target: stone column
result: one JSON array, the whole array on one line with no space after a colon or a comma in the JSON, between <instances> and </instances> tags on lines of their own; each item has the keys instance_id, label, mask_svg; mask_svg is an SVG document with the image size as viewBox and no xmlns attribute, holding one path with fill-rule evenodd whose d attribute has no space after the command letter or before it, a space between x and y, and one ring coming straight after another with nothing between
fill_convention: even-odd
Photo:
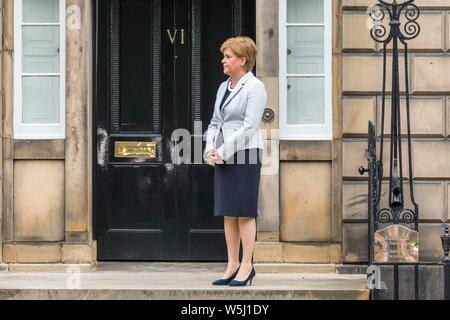
<instances>
[{"instance_id":1,"label":"stone column","mask_svg":"<svg viewBox=\"0 0 450 320\"><path fill-rule=\"evenodd\" d=\"M342 153L342 128L343 124L342 97L342 22L342 0L335 0L333 3L332 13L333 11L332 26L332 72L333 76L332 91L332 101L333 109L332 113L333 121L332 166L332 194L331 237L332 242L342 244ZM340 253L338 261L343 261Z\"/></svg>"},{"instance_id":2,"label":"stone column","mask_svg":"<svg viewBox=\"0 0 450 320\"><path fill-rule=\"evenodd\" d=\"M14 22L13 5L13 0L2 0L2 54L2 84L1 95L2 125L1 129L2 143L2 229L2 251L4 250L3 242L8 242L13 240L13 165L12 151L13 129L13 116L12 112L13 106L13 29ZM4 260L4 252L2 252L2 260Z\"/></svg>"},{"instance_id":3,"label":"stone column","mask_svg":"<svg viewBox=\"0 0 450 320\"><path fill-rule=\"evenodd\" d=\"M3 152L2 143L0 143L0 210L3 206ZM2 98L0 101L0 119L3 119L3 76L2 59L0 59L0 81L2 90L0 92ZM0 214L0 272L3 268L1 267L3 259L2 249L3 245L3 241L2 220L3 222L2 214ZM3 15L0 15L0 34L3 35ZM0 121L0 137L3 137L3 121ZM3 41L1 46L2 50L2 57L4 52ZM1 10L3 13L3 2L1 5ZM0 141L4 141L2 138Z\"/></svg>"},{"instance_id":4,"label":"stone column","mask_svg":"<svg viewBox=\"0 0 450 320\"><path fill-rule=\"evenodd\" d=\"M268 97L267 108L273 110L275 116L271 122L263 122L261 127L264 134L265 151L264 152L262 174L260 188L260 209L257 227L257 238L258 242L279 242L279 139L278 134L279 122L278 118L279 100L279 79L278 28L279 8L278 1L270 0L258 0L256 3L256 43L258 48L257 71L257 77L264 82L268 93Z\"/></svg>"},{"instance_id":5,"label":"stone column","mask_svg":"<svg viewBox=\"0 0 450 320\"><path fill-rule=\"evenodd\" d=\"M88 16L90 12L90 2L83 0L67 0L66 7L66 112L65 171L65 242L88 242L88 189L87 166L88 161L87 118L88 104L90 100L88 93L89 78L88 68L89 42L91 38L89 25L91 20Z\"/></svg>"}]
</instances>

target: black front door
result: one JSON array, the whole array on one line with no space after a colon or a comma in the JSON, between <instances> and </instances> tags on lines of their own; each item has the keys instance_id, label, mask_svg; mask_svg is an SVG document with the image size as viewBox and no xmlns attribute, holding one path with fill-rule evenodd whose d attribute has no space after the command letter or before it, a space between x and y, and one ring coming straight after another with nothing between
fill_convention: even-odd
<instances>
[{"instance_id":1,"label":"black front door","mask_svg":"<svg viewBox=\"0 0 450 320\"><path fill-rule=\"evenodd\" d=\"M227 259L222 219L213 217L213 169L202 163L201 150L205 147L202 138L212 114L218 86L225 78L221 66L220 44L230 36L242 34L254 37L254 0L97 0L95 7L95 33L94 86L95 92L94 131L96 135L94 143L94 226L98 249L98 260L220 261ZM191 148L179 150L180 142L185 142L188 131ZM175 154L190 160L180 163L176 161ZM193 155L186 157L187 151Z\"/></svg>"}]
</instances>

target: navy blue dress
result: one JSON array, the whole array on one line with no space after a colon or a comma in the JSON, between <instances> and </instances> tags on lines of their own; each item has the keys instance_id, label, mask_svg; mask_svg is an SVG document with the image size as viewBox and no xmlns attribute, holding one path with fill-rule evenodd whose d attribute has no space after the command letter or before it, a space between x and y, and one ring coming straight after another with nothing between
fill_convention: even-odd
<instances>
[{"instance_id":1,"label":"navy blue dress","mask_svg":"<svg viewBox=\"0 0 450 320\"><path fill-rule=\"evenodd\" d=\"M227 161L220 165L216 165L214 170L214 216L249 217L258 217L258 203L262 156L262 149L254 149L249 149L241 150L236 153ZM220 105L221 111L225 101L231 92L227 89Z\"/></svg>"}]
</instances>

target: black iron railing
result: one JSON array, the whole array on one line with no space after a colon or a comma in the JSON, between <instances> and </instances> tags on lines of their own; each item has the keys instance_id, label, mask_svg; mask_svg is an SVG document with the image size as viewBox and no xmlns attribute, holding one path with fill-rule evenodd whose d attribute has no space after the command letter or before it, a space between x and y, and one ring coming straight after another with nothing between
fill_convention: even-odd
<instances>
[{"instance_id":1,"label":"black iron railing","mask_svg":"<svg viewBox=\"0 0 450 320\"><path fill-rule=\"evenodd\" d=\"M420 32L420 27L417 21L420 15L420 11L413 0L398 2L394 0L390 2L379 0L377 6L372 7L369 14L374 23L370 31L372 39L383 45L383 75L381 115L381 134L379 159L377 159L376 146L376 131L373 123L369 123L369 138L367 154L369 169L360 168L360 174L369 171L369 265L377 264L374 258L374 234L383 227L403 224L418 232L419 208L414 198L414 193L412 165L409 84L408 59L408 41L417 37ZM380 208L383 183L383 157L384 151L386 103L387 91L387 57L389 44L392 44L392 55L391 109L390 146L389 207ZM400 102L401 98L399 63L400 48L404 55L404 73L405 85L404 96L406 101L408 166L409 180L409 194L413 208L405 207L405 200L402 141ZM404 263L392 263L394 270L394 300L399 298L399 264L407 264L406 260ZM415 268L415 295L417 299L419 294L418 281L418 265L413 263ZM404 25L399 21L404 17ZM374 295L376 299L376 291Z\"/></svg>"},{"instance_id":2,"label":"black iron railing","mask_svg":"<svg viewBox=\"0 0 450 320\"><path fill-rule=\"evenodd\" d=\"M383 74L381 118L380 152L377 156L377 139L375 125L369 121L368 134L368 146L366 153L369 168L359 167L359 174L364 175L367 171L369 175L368 190L368 209L369 213L368 222L369 237L368 248L369 266L377 265L392 265L394 270L394 299L399 299L399 265L414 265L414 289L415 299L419 299L419 266L443 265L444 270L444 298L450 301L450 260L449 256L450 244L450 238L446 224L444 234L441 238L444 252L444 257L440 263L420 263L418 258L408 257L414 261L403 260L390 263L376 261L374 252L375 234L383 227L405 225L408 229L418 232L419 222L419 207L414 198L411 143L410 105L408 59L408 41L418 37L421 28L417 22L421 12L412 0L398 2L394 0L390 2L378 0L378 4L372 7L369 14L374 23L370 32L373 39L383 45ZM392 54L391 110L390 144L389 183L389 207L380 208L383 183L383 165L387 87L387 60L389 50ZM409 195L411 200L412 208L407 208L405 204L404 176L403 165L402 140L400 103L401 97L399 63L400 49L404 56L404 77L405 81L404 96L406 107L408 170ZM378 291L376 287L372 292L372 299L378 299ZM390 43L392 47L388 50Z\"/></svg>"},{"instance_id":3,"label":"black iron railing","mask_svg":"<svg viewBox=\"0 0 450 320\"><path fill-rule=\"evenodd\" d=\"M372 38L383 46L383 73L381 117L380 152L377 156L377 141L375 125L369 121L368 136L368 148L366 152L368 163L368 168L360 167L359 171L361 175L369 172L368 197L369 215L368 219L369 235L368 247L369 265L392 265L394 270L394 299L399 299L399 265L413 265L415 283L414 287L415 299L419 299L419 258L414 256L393 262L386 261L380 262L375 259L374 238L376 233L387 226L395 226L404 225L407 229L418 233L419 221L419 207L414 198L414 191L412 165L412 153L410 115L409 75L408 62L408 42L418 36L420 32L420 27L417 21L420 15L420 9L414 4L414 0L400 1L389 1L378 0L378 5L371 7L369 14L373 22L370 32ZM384 174L383 169L383 163L385 132L385 123L387 94L387 64L388 50L392 56L392 63L391 67L392 79L390 96L391 100L390 140L389 187L389 207L380 208ZM406 120L407 128L406 133L407 143L409 196L412 204L411 208L406 207L404 184L405 179L403 165L401 118L401 93L400 82L401 76L404 76L405 86L403 94L406 106ZM445 298L450 300L450 260L448 256L450 241L448 234L448 227L446 227L446 233L442 238L445 256L441 264L444 265L445 289ZM400 61L400 51L402 51L404 59L404 74L400 75L399 69ZM372 298L377 299L377 289L373 289ZM427 263L423 265L432 265Z\"/></svg>"},{"instance_id":4,"label":"black iron railing","mask_svg":"<svg viewBox=\"0 0 450 320\"><path fill-rule=\"evenodd\" d=\"M441 262L443 264L444 268L444 294L445 300L450 300L450 260L449 256L450 244L450 240L449 229L448 225L445 225L445 232L443 236L441 236L441 240L444 253L444 256Z\"/></svg>"}]
</instances>

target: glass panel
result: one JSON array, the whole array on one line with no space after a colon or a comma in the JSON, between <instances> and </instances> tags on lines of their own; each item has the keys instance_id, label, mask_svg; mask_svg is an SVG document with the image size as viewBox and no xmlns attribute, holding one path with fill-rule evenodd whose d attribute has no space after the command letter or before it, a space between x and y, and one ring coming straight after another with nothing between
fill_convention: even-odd
<instances>
[{"instance_id":1,"label":"glass panel","mask_svg":"<svg viewBox=\"0 0 450 320\"><path fill-rule=\"evenodd\" d=\"M324 0L287 0L287 23L324 23Z\"/></svg>"},{"instance_id":2,"label":"glass panel","mask_svg":"<svg viewBox=\"0 0 450 320\"><path fill-rule=\"evenodd\" d=\"M23 110L22 119L23 123L44 124L59 123L60 114L59 87L59 77L23 77L23 101L22 106Z\"/></svg>"},{"instance_id":3,"label":"glass panel","mask_svg":"<svg viewBox=\"0 0 450 320\"><path fill-rule=\"evenodd\" d=\"M59 23L59 0L23 0L23 22L28 23Z\"/></svg>"},{"instance_id":4,"label":"glass panel","mask_svg":"<svg viewBox=\"0 0 450 320\"><path fill-rule=\"evenodd\" d=\"M324 27L287 27L287 46L288 50L287 69L288 74L324 74Z\"/></svg>"},{"instance_id":5,"label":"glass panel","mask_svg":"<svg viewBox=\"0 0 450 320\"><path fill-rule=\"evenodd\" d=\"M324 77L319 77L317 78L288 78L288 102L287 123L294 125L325 124L324 113Z\"/></svg>"},{"instance_id":6,"label":"glass panel","mask_svg":"<svg viewBox=\"0 0 450 320\"><path fill-rule=\"evenodd\" d=\"M28 73L59 73L59 63L60 65L59 56L59 26L25 26L23 29L23 72Z\"/></svg>"}]
</instances>

